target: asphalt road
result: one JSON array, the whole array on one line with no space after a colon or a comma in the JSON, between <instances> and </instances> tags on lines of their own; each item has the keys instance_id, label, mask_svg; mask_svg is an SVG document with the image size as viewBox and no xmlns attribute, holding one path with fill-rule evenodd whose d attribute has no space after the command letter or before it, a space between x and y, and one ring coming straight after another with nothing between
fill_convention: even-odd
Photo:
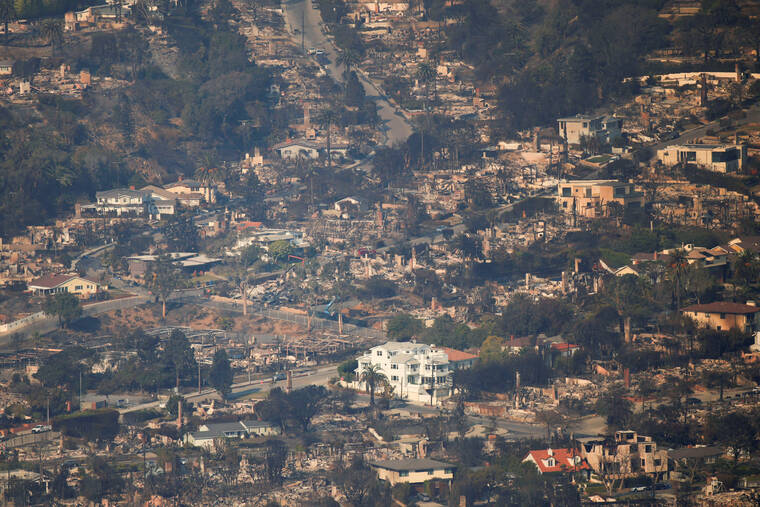
<instances>
[{"instance_id":1,"label":"asphalt road","mask_svg":"<svg viewBox=\"0 0 760 507\"><path fill-rule=\"evenodd\" d=\"M709 123L686 131L674 139L661 142L651 146L653 160L657 157L657 150L661 149L667 146L687 143L699 137L707 135L707 130L714 129L720 129L720 123L721 119ZM746 116L743 118L731 119L731 128L736 128L749 123L760 122L760 104L756 104L746 110Z\"/></svg>"},{"instance_id":2,"label":"asphalt road","mask_svg":"<svg viewBox=\"0 0 760 507\"><path fill-rule=\"evenodd\" d=\"M324 66L331 77L338 82L342 82L343 67L337 64L338 50L322 31L322 19L319 11L311 0L290 0L283 3L285 21L290 30L294 40L301 41L301 29L303 25L303 36L305 49L314 48L323 50L329 62ZM391 145L405 141L412 134L413 130L410 124L406 119L388 100L362 73L358 72L358 76L364 87L367 98L374 100L378 107L378 114L384 125L383 130L386 137L386 144Z\"/></svg>"},{"instance_id":3,"label":"asphalt road","mask_svg":"<svg viewBox=\"0 0 760 507\"><path fill-rule=\"evenodd\" d=\"M336 365L328 365L302 373L295 372L293 375L293 388L298 389L310 385L326 385L331 377L337 376ZM244 382L233 384L231 390L233 394L238 394L259 389L255 392L267 392L276 387L284 389L287 387L287 380L272 382L271 379L261 379L250 382ZM207 401L213 399L220 399L215 389L203 389L200 393L196 392L188 393L184 395L185 400L189 402L198 402ZM121 414L154 408L156 408L160 405L160 401L153 401L118 410Z\"/></svg>"}]
</instances>

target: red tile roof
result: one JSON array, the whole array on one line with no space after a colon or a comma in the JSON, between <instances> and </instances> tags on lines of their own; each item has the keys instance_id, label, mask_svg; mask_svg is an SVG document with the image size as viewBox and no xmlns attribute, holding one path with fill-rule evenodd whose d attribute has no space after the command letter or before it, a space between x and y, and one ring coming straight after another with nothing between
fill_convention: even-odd
<instances>
[{"instance_id":1,"label":"red tile roof","mask_svg":"<svg viewBox=\"0 0 760 507\"><path fill-rule=\"evenodd\" d=\"M447 347L435 347L438 349L446 353L450 362L456 362L475 359L479 356Z\"/></svg>"},{"instance_id":2,"label":"red tile roof","mask_svg":"<svg viewBox=\"0 0 760 507\"><path fill-rule=\"evenodd\" d=\"M738 303L728 302L712 302L714 303L692 305L681 310L684 312L707 313L747 314L751 314L760 312L760 307Z\"/></svg>"},{"instance_id":3,"label":"red tile roof","mask_svg":"<svg viewBox=\"0 0 760 507\"><path fill-rule=\"evenodd\" d=\"M551 349L559 351L567 351L573 349L580 348L580 346L575 344L565 343L552 343L551 345Z\"/></svg>"},{"instance_id":4,"label":"red tile roof","mask_svg":"<svg viewBox=\"0 0 760 507\"><path fill-rule=\"evenodd\" d=\"M541 473L552 473L577 470L590 470L591 468L585 459L582 458L578 452L573 449L562 448L560 449L553 449L531 450L523 461L531 461L535 463ZM550 456L554 461L554 466L549 466L549 460Z\"/></svg>"}]
</instances>

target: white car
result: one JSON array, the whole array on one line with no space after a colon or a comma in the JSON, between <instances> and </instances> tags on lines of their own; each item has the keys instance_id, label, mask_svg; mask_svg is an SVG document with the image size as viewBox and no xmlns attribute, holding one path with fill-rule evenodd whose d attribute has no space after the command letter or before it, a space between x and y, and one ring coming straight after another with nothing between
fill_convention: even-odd
<instances>
[{"instance_id":1,"label":"white car","mask_svg":"<svg viewBox=\"0 0 760 507\"><path fill-rule=\"evenodd\" d=\"M33 428L32 429L32 433L42 433L47 432L52 430L52 427L48 425L38 425Z\"/></svg>"}]
</instances>

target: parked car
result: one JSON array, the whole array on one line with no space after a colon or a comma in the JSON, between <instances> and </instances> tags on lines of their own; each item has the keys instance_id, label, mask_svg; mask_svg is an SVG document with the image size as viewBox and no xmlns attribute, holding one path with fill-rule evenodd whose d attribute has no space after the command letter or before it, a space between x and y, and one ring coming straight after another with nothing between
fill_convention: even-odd
<instances>
[{"instance_id":1,"label":"parked car","mask_svg":"<svg viewBox=\"0 0 760 507\"><path fill-rule=\"evenodd\" d=\"M47 432L52 430L52 427L48 425L38 425L33 428L32 429L32 433L42 433Z\"/></svg>"}]
</instances>

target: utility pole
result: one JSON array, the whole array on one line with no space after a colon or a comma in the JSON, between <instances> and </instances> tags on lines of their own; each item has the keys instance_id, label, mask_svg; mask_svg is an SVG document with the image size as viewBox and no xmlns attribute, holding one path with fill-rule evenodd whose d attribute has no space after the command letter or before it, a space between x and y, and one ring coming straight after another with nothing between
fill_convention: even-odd
<instances>
[{"instance_id":1,"label":"utility pole","mask_svg":"<svg viewBox=\"0 0 760 507\"><path fill-rule=\"evenodd\" d=\"M80 383L79 390L79 409L81 412L82 408L82 373L80 368L79 375L79 381L80 379L79 385Z\"/></svg>"},{"instance_id":2,"label":"utility pole","mask_svg":"<svg viewBox=\"0 0 760 507\"><path fill-rule=\"evenodd\" d=\"M302 12L302 25L301 32L302 38L301 36L302 42L302 52L305 48L305 31L304 33L305 25L305 6Z\"/></svg>"}]
</instances>

